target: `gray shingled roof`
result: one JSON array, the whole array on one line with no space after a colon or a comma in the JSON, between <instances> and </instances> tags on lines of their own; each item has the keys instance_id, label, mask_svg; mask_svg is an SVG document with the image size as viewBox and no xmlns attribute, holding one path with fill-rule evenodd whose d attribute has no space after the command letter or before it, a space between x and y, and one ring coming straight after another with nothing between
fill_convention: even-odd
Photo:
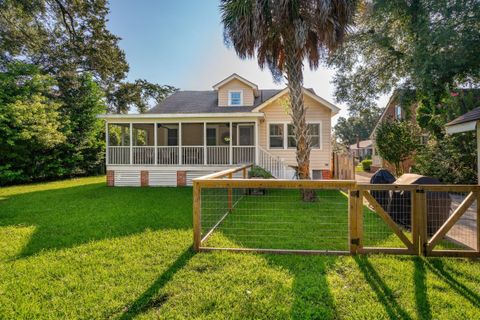
<instances>
[{"instance_id":1,"label":"gray shingled roof","mask_svg":"<svg viewBox=\"0 0 480 320\"><path fill-rule=\"evenodd\" d=\"M472 121L476 121L480 120L480 107L478 107L466 113L450 122L446 124L446 126L450 126L454 125L468 122Z\"/></svg>"},{"instance_id":2,"label":"gray shingled roof","mask_svg":"<svg viewBox=\"0 0 480 320\"><path fill-rule=\"evenodd\" d=\"M359 147L360 149L367 148L371 148L372 146L372 140L364 140L359 142ZM356 142L355 144L350 145L350 149L354 150L358 149L357 146Z\"/></svg>"},{"instance_id":3,"label":"gray shingled roof","mask_svg":"<svg viewBox=\"0 0 480 320\"><path fill-rule=\"evenodd\" d=\"M154 114L186 113L216 113L249 112L253 109L272 97L281 91L280 89L268 89L266 90L259 90L259 96L255 98L253 106L248 107L244 106L236 107L219 107L217 91L178 91L173 94L157 105L149 110L147 113Z\"/></svg>"}]
</instances>

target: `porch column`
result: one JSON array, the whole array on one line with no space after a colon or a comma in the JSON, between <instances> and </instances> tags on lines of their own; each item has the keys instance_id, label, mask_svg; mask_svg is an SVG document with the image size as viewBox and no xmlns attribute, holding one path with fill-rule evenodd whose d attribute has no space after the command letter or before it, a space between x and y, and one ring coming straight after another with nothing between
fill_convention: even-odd
<instances>
[{"instance_id":1,"label":"porch column","mask_svg":"<svg viewBox=\"0 0 480 320\"><path fill-rule=\"evenodd\" d=\"M203 139L204 149L204 165L207 165L207 143L206 139L207 135L207 129L206 122L203 123L204 127L203 129L204 135Z\"/></svg>"},{"instance_id":2,"label":"porch column","mask_svg":"<svg viewBox=\"0 0 480 320\"><path fill-rule=\"evenodd\" d=\"M133 162L133 125L130 121L129 133L130 131L130 137L129 141L130 149L130 163L132 166Z\"/></svg>"},{"instance_id":3,"label":"porch column","mask_svg":"<svg viewBox=\"0 0 480 320\"><path fill-rule=\"evenodd\" d=\"M259 126L258 119L256 119L255 124L255 128L254 132L255 138L255 164L258 165L259 163ZM268 128L267 129L268 131ZM268 144L268 141L267 142Z\"/></svg>"},{"instance_id":4,"label":"porch column","mask_svg":"<svg viewBox=\"0 0 480 320\"><path fill-rule=\"evenodd\" d=\"M105 130L106 148L106 153L105 157L106 161L106 164L109 165L109 134L108 125L108 121L106 121L105 124Z\"/></svg>"},{"instance_id":5,"label":"porch column","mask_svg":"<svg viewBox=\"0 0 480 320\"><path fill-rule=\"evenodd\" d=\"M158 124L156 121L154 124L154 164L157 165L158 163L158 153L157 138Z\"/></svg>"},{"instance_id":6,"label":"porch column","mask_svg":"<svg viewBox=\"0 0 480 320\"><path fill-rule=\"evenodd\" d=\"M182 122L179 122L178 125L179 126L178 133L178 164L181 165L182 165L183 161L183 157L182 142Z\"/></svg>"},{"instance_id":7,"label":"porch column","mask_svg":"<svg viewBox=\"0 0 480 320\"><path fill-rule=\"evenodd\" d=\"M231 166L233 163L233 150L232 146L233 134L232 128L233 130L232 122L229 122L229 162Z\"/></svg>"}]
</instances>

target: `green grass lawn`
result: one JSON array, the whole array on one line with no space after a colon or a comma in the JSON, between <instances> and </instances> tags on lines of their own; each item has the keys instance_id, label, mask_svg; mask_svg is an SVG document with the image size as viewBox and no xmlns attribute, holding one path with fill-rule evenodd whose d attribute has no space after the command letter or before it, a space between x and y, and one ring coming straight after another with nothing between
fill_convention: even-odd
<instances>
[{"instance_id":1,"label":"green grass lawn","mask_svg":"<svg viewBox=\"0 0 480 320\"><path fill-rule=\"evenodd\" d=\"M86 319L118 318L123 319L193 319L367 319L480 319L480 265L478 260L443 258L428 258L374 255L350 257L243 254L224 252L194 254L191 250L192 193L190 188L106 188L103 177L99 177L0 189L0 319L47 319L51 318ZM231 234L224 234L224 241L239 243Z\"/></svg>"},{"instance_id":2,"label":"green grass lawn","mask_svg":"<svg viewBox=\"0 0 480 320\"><path fill-rule=\"evenodd\" d=\"M250 248L273 249L320 250L349 251L348 238L349 223L348 218L348 195L338 190L317 190L317 202L307 202L299 201L301 193L297 190L286 190L272 189L266 190L266 195L249 195L243 190L235 190L235 203L234 210L227 215L203 245L210 247L245 247ZM381 219L380 217L365 206L364 211L364 245L372 247L386 247L405 248L405 246ZM202 206L202 236L206 235L224 215L228 210L228 201L226 189L203 189Z\"/></svg>"}]
</instances>

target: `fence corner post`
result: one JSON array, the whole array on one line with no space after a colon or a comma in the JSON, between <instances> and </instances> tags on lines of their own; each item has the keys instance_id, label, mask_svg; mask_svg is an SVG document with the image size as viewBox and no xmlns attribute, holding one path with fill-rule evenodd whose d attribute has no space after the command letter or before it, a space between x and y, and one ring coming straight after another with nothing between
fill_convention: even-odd
<instances>
[{"instance_id":1,"label":"fence corner post","mask_svg":"<svg viewBox=\"0 0 480 320\"><path fill-rule=\"evenodd\" d=\"M193 241L193 247L196 253L200 251L201 239L201 187L198 181L193 180Z\"/></svg>"}]
</instances>

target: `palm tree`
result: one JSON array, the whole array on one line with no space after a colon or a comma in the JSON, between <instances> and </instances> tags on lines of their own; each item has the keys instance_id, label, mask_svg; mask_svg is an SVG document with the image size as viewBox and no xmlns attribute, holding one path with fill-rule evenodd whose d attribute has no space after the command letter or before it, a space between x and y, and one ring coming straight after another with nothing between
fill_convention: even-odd
<instances>
[{"instance_id":1,"label":"palm tree","mask_svg":"<svg viewBox=\"0 0 480 320\"><path fill-rule=\"evenodd\" d=\"M227 46L233 46L238 56L243 59L257 57L259 66L263 69L267 65L277 83L285 76L290 94L290 111L296 142L296 156L299 179L309 179L309 161L311 148L305 116L306 112L303 99L303 61L307 60L311 69L316 69L321 59L336 49L343 41L346 33L353 20L353 16L357 1L339 0L221 0L220 8L224 27L224 40ZM313 192L303 191L303 200L312 201L316 198Z\"/></svg>"}]
</instances>

